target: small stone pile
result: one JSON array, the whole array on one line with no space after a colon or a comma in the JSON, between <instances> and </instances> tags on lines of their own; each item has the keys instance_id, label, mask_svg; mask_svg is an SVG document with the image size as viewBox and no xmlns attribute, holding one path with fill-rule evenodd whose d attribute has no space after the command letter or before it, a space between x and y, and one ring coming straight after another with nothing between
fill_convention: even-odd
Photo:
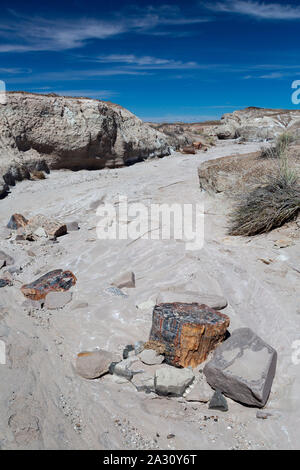
<instances>
[{"instance_id":1,"label":"small stone pile","mask_svg":"<svg viewBox=\"0 0 300 470\"><path fill-rule=\"evenodd\" d=\"M179 361L174 361L175 354L170 356L170 347L180 348L180 335L165 335L162 342L151 332L149 341L145 342L139 341L133 345L127 345L123 351L123 357L116 359L115 355L102 350L78 353L76 360L76 369L78 374L85 378L93 379L98 378L107 373L111 374L117 384L130 383L140 392L153 393L164 396L179 397L184 397L186 401L209 403L209 408L221 411L228 411L228 406L225 396L243 404L261 408L265 406L269 396L276 368L277 352L248 328L242 328L235 330L229 338L224 340L226 328L222 330L223 342L211 342L210 335L205 343L207 353L214 350L213 356L205 365L203 370L198 369L197 365L205 360L203 355L198 355L198 363L194 364L194 356L190 356L193 365L180 366ZM181 304L178 310L178 304L159 304L154 307L153 318L156 318L157 311L160 313L176 309L180 314L169 322L169 330L178 320L183 318L183 308L187 309L185 324L191 323L193 328L195 319L193 315L200 305L195 304ZM204 320L217 326L220 322L229 325L229 318L201 304L200 314L197 319L202 322L202 326L206 324ZM194 342L195 352L199 346L199 342ZM200 329L199 336L204 334ZM164 321L160 320L161 326Z\"/></svg>"}]
</instances>

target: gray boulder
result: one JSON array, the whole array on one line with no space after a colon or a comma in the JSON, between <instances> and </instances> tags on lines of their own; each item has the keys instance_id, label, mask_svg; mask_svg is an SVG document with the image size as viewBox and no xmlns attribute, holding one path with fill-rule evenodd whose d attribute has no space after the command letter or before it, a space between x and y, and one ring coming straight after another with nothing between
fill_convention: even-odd
<instances>
[{"instance_id":1,"label":"gray boulder","mask_svg":"<svg viewBox=\"0 0 300 470\"><path fill-rule=\"evenodd\" d=\"M203 371L209 384L215 389L219 389L222 393L236 401L251 406L262 407L267 403L276 369L277 355L276 351L259 337L250 328L241 328L234 331L229 339L224 342L217 348L211 361L206 364Z\"/></svg>"},{"instance_id":2,"label":"gray boulder","mask_svg":"<svg viewBox=\"0 0 300 470\"><path fill-rule=\"evenodd\" d=\"M181 369L171 366L166 365L156 370L154 382L155 384L155 391L159 394L163 395L182 396L186 389L193 381L195 376L192 370L188 368Z\"/></svg>"}]
</instances>

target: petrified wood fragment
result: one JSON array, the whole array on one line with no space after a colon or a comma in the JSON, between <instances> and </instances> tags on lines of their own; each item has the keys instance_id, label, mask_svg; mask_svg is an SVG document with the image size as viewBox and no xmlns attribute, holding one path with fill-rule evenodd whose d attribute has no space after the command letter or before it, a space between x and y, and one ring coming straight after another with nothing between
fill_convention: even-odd
<instances>
[{"instance_id":1,"label":"petrified wood fragment","mask_svg":"<svg viewBox=\"0 0 300 470\"><path fill-rule=\"evenodd\" d=\"M203 304L201 305L194 303L189 304L175 302L177 303L162 303L155 306L153 312L152 327L150 335L150 340L159 341L165 348L165 362L171 365L181 367L196 366L205 360L209 352L213 350L224 338L230 322L229 317Z\"/></svg>"},{"instance_id":2,"label":"petrified wood fragment","mask_svg":"<svg viewBox=\"0 0 300 470\"><path fill-rule=\"evenodd\" d=\"M7 228L14 230L16 230L18 229L26 226L28 222L26 218L21 215L16 213L12 215L7 225Z\"/></svg>"},{"instance_id":3,"label":"petrified wood fragment","mask_svg":"<svg viewBox=\"0 0 300 470\"><path fill-rule=\"evenodd\" d=\"M53 291L60 292L69 290L72 286L76 284L76 278L74 274L70 271L65 271L58 269L50 272L44 275L35 281L29 284L23 285L21 288L22 293L28 298L33 300L37 300L44 299L48 293L48 292Z\"/></svg>"}]
</instances>

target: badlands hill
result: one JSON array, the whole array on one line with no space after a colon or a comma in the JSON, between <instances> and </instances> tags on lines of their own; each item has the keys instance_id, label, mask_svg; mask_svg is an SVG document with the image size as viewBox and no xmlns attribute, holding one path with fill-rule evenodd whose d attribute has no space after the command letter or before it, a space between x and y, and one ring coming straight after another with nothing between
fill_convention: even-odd
<instances>
[{"instance_id":1,"label":"badlands hill","mask_svg":"<svg viewBox=\"0 0 300 470\"><path fill-rule=\"evenodd\" d=\"M6 104L0 104L0 198L6 195L10 186L21 180L30 178L30 174L35 170L49 171L51 169L92 170L106 168L116 168L129 165L153 157L162 157L170 154L172 150L176 150L202 138L235 139L239 138L245 141L257 141L272 140L284 131L300 134L300 111L276 110L257 108L248 108L224 115L220 121L210 121L205 123L181 124L166 124L145 123L129 111L118 105L108 102L85 98L64 97L53 94L45 95L21 92L8 92Z\"/></svg>"},{"instance_id":2,"label":"badlands hill","mask_svg":"<svg viewBox=\"0 0 300 470\"><path fill-rule=\"evenodd\" d=\"M34 169L45 170L47 166L51 168L65 168L74 170L87 169L114 168L131 164L149 157L160 157L170 154L169 144L165 135L145 124L129 111L113 103L83 98L71 98L49 95L42 95L12 92L7 94L7 103L0 106L0 175L8 185L14 184L14 180L19 180L29 177L28 173Z\"/></svg>"}]
</instances>

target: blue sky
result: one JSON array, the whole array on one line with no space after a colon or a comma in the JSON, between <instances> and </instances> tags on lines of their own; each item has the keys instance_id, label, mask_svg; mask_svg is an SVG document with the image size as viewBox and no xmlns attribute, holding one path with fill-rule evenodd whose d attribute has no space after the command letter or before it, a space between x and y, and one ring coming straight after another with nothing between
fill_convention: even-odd
<instances>
[{"instance_id":1,"label":"blue sky","mask_svg":"<svg viewBox=\"0 0 300 470\"><path fill-rule=\"evenodd\" d=\"M55 1L50 2L2 0L0 15L0 79L5 81L8 90L22 90L43 93L55 92L61 94L107 99L121 104L145 120L162 121L198 121L218 118L224 113L248 106L256 106L276 108L298 108L291 102L292 82L300 79L299 51L300 41L300 2L292 1L229 0L223 1L137 1Z\"/></svg>"}]
</instances>

